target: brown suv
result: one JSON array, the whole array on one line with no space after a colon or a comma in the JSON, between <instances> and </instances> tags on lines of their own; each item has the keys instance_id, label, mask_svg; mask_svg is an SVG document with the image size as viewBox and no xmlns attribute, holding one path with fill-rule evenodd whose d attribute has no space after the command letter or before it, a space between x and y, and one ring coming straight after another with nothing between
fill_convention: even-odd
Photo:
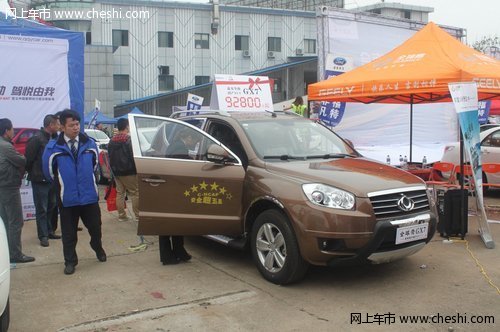
<instances>
[{"instance_id":1,"label":"brown suv","mask_svg":"<svg viewBox=\"0 0 500 332\"><path fill-rule=\"evenodd\" d=\"M404 171L364 158L345 141L323 125L291 114L275 112L225 114L214 112L173 119L143 115L130 115L130 124L134 155L139 177L140 204L139 235L204 235L230 246L242 248L249 244L256 264L263 277L274 283L285 284L300 280L305 274L309 264L334 266L339 264L387 262L416 253L433 237L436 221L425 184L418 178ZM149 139L140 138L147 131Z\"/></svg>"}]
</instances>

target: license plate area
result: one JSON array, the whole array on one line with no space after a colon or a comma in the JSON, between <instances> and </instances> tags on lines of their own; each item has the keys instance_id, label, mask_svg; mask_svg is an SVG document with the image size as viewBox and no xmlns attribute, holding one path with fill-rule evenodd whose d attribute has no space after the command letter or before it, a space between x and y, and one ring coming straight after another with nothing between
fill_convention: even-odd
<instances>
[{"instance_id":1,"label":"license plate area","mask_svg":"<svg viewBox=\"0 0 500 332\"><path fill-rule=\"evenodd\" d=\"M428 234L429 223L427 222L418 224L396 228L396 236L395 243L396 245L415 241L425 239L427 238Z\"/></svg>"}]
</instances>

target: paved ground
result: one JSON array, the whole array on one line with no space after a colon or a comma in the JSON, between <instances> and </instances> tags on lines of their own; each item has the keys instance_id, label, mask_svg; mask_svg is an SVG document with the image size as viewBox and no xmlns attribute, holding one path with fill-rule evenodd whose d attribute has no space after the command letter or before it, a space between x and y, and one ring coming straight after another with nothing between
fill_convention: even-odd
<instances>
[{"instance_id":1,"label":"paved ground","mask_svg":"<svg viewBox=\"0 0 500 332\"><path fill-rule=\"evenodd\" d=\"M106 212L103 203L103 242L108 255L107 263L98 262L88 244L89 238L85 230L80 235L78 246L79 264L74 275L68 276L63 274L62 246L59 240L51 240L48 248L40 248L36 235L36 224L28 221L23 230L23 243L25 253L36 257L36 263L19 265L12 272L11 299L11 331L253 331L403 331L498 331L500 327L500 292L496 287L500 286L500 224L489 224L497 245L495 249L486 249L478 235L474 218L470 218L467 240L471 252L462 242L446 243L438 236L420 252L406 259L386 265L335 269L320 267L311 268L305 280L299 284L281 288L265 281L254 266L249 253L232 250L202 238L189 238L185 246L193 256L192 261L174 266L160 265L156 238L146 238L155 242L142 252L130 252L127 247L138 243L135 224L131 222L118 222L116 216ZM401 315L434 315L434 323L399 323ZM474 315L494 316L495 323L465 324L462 319L472 320ZM487 199L489 205L500 206L500 192ZM361 314L361 324L351 323L351 318L356 319L355 313ZM451 316L449 323L444 323L445 315ZM494 217L500 218L499 212Z\"/></svg>"}]
</instances>

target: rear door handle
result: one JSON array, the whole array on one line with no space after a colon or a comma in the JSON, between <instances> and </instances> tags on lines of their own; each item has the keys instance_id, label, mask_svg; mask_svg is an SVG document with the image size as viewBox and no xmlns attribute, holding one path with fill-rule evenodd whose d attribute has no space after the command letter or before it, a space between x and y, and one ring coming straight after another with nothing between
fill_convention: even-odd
<instances>
[{"instance_id":1,"label":"rear door handle","mask_svg":"<svg viewBox=\"0 0 500 332\"><path fill-rule=\"evenodd\" d=\"M152 185L156 185L156 186L163 183L166 183L166 180L157 178L143 178L142 181L148 183Z\"/></svg>"}]
</instances>

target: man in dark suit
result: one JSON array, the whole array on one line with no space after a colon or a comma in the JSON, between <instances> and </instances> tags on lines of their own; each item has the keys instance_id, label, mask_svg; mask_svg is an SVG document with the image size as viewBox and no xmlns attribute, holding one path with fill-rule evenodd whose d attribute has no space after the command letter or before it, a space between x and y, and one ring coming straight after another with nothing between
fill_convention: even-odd
<instances>
[{"instance_id":1,"label":"man in dark suit","mask_svg":"<svg viewBox=\"0 0 500 332\"><path fill-rule=\"evenodd\" d=\"M78 222L80 218L87 229L91 238L90 245L95 252L98 260L104 263L107 259L106 254L102 247L101 236L101 215L98 203L98 155L96 143L85 134L80 132L80 117L78 113L72 110L64 110L60 115L60 121L62 128L62 132L55 140L51 140L47 145L43 157L43 170L46 178L55 181L60 201L61 230L65 263L64 273L69 275L75 273L75 266L79 263L76 251Z\"/></svg>"}]
</instances>

